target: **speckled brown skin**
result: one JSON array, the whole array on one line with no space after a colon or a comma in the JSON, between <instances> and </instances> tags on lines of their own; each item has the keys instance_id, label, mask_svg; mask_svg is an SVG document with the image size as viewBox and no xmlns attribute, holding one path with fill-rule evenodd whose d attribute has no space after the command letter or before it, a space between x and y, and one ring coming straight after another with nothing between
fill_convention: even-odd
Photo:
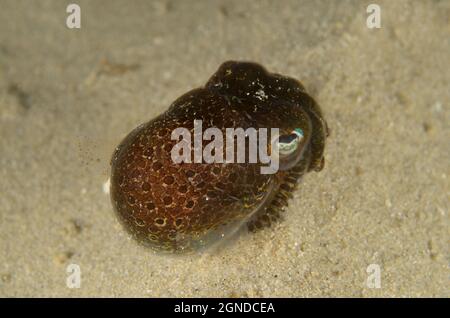
<instances>
[{"instance_id":1,"label":"speckled brown skin","mask_svg":"<svg viewBox=\"0 0 450 318\"><path fill-rule=\"evenodd\" d=\"M223 64L204 87L192 90L176 100L165 113L133 130L120 144L113 155L111 178L111 198L118 217L128 231L141 243L154 249L175 252L187 251L204 246L221 238L243 223L247 223L249 230L254 231L278 219L301 175L310 170L321 170L323 166L323 153L328 129L318 105L306 92L299 82L291 78L269 73L260 64L230 61ZM171 158L171 149L178 142L170 139L174 128L184 127L190 129L193 137L194 119L203 120L203 130L209 127L216 127L222 130L225 137L225 128L280 128L280 135L289 134L294 128L301 127L305 134L302 157L293 168L272 174L260 174L260 163L228 164L187 163L175 164ZM210 142L204 140L203 147Z\"/></svg>"}]
</instances>

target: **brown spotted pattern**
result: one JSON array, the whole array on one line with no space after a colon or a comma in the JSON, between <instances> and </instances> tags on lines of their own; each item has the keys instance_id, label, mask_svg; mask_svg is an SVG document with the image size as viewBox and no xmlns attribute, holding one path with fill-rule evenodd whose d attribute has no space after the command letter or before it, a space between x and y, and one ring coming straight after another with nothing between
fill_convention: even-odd
<instances>
[{"instance_id":1,"label":"brown spotted pattern","mask_svg":"<svg viewBox=\"0 0 450 318\"><path fill-rule=\"evenodd\" d=\"M310 170L320 170L323 166L323 156L327 127L317 104L305 91L302 85L296 80L268 72L259 64L229 61L223 64L203 88L195 89L178 98L165 113L133 130L117 147L112 159L111 186L111 198L119 219L130 234L141 243L154 249L175 252L187 251L204 246L220 239L235 227L246 222L250 231L269 225L279 217L301 175ZM172 131L179 127L189 128L193 139L194 119L203 120L203 130L209 127L216 127L222 130L225 137L225 128L270 128L275 127L280 129L280 134L288 133L298 126L304 130L307 143L302 158L293 168L270 175L260 174L260 164L187 163L175 164L171 158L171 149L178 142L170 139ZM210 142L204 141L203 147Z\"/></svg>"}]
</instances>

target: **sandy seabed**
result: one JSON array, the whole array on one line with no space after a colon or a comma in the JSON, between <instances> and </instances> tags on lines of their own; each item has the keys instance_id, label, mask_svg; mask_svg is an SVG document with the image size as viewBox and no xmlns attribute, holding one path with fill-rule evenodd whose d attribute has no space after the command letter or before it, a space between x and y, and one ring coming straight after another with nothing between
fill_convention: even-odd
<instances>
[{"instance_id":1,"label":"sandy seabed","mask_svg":"<svg viewBox=\"0 0 450 318\"><path fill-rule=\"evenodd\" d=\"M82 29L72 30L65 27L67 1L30 1L0 0L0 296L50 297L121 296L196 296L243 297L352 296L362 297L403 296L449 297L449 254L450 60L450 1L375 1L381 6L381 29L367 29L366 1L81 1ZM324 171L305 175L280 224L252 235L246 234L217 251L178 257L156 254L141 247L128 237L114 216L108 194L102 189L109 174L109 162L113 149L130 130L164 111L181 94L204 83L222 62L232 59L256 61L275 72L299 78L321 106L331 130L326 149ZM68 263L81 266L81 288L69 289L66 284ZM377 263L381 271L381 288L368 288L368 265Z\"/></svg>"}]
</instances>

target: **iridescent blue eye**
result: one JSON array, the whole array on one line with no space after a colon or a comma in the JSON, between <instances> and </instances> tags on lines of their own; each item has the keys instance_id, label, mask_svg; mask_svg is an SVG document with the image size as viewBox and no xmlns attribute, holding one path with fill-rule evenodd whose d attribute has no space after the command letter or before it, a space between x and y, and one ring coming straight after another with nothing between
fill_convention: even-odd
<instances>
[{"instance_id":1,"label":"iridescent blue eye","mask_svg":"<svg viewBox=\"0 0 450 318\"><path fill-rule=\"evenodd\" d=\"M299 128L295 128L290 134L280 136L278 140L278 146L279 154L282 156L287 156L295 152L304 136L303 134L303 130Z\"/></svg>"}]
</instances>

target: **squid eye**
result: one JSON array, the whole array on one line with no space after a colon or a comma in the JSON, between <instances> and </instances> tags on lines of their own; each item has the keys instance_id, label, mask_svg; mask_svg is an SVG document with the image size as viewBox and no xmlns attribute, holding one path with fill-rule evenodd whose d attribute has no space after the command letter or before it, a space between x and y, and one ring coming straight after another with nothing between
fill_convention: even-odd
<instances>
[{"instance_id":1,"label":"squid eye","mask_svg":"<svg viewBox=\"0 0 450 318\"><path fill-rule=\"evenodd\" d=\"M290 134L286 135L281 135L278 140L278 146L279 154L282 156L288 156L294 153L298 148L304 136L303 130L299 128L295 128Z\"/></svg>"}]
</instances>

